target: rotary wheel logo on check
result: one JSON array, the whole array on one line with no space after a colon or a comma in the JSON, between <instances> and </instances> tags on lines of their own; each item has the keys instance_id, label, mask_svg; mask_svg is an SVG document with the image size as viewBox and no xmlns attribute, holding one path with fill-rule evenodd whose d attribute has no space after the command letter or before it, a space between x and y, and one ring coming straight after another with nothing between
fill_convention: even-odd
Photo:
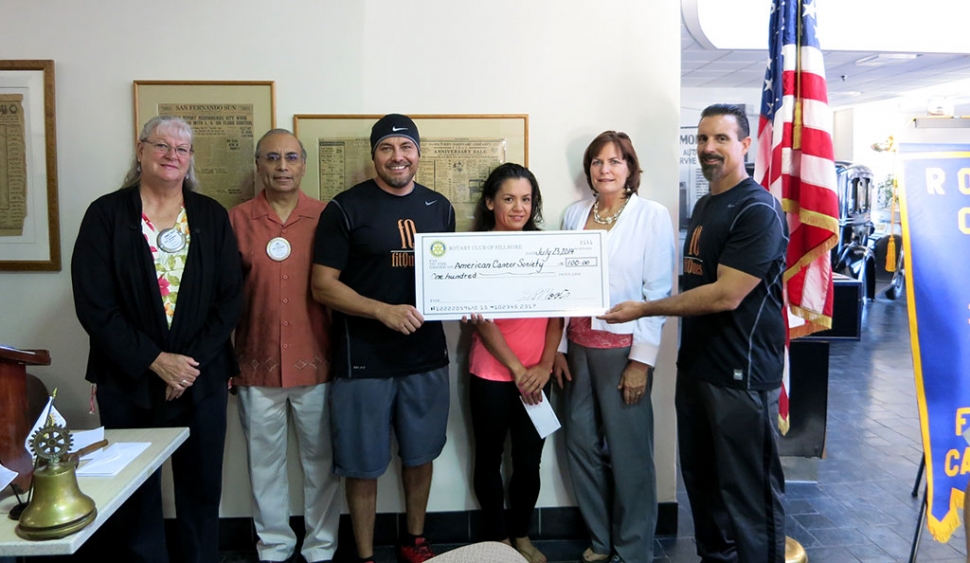
<instances>
[{"instance_id":1,"label":"rotary wheel logo on check","mask_svg":"<svg viewBox=\"0 0 970 563\"><path fill-rule=\"evenodd\" d=\"M430 251L431 255L437 258L444 256L446 252L446 245L441 241L433 241L430 247Z\"/></svg>"}]
</instances>

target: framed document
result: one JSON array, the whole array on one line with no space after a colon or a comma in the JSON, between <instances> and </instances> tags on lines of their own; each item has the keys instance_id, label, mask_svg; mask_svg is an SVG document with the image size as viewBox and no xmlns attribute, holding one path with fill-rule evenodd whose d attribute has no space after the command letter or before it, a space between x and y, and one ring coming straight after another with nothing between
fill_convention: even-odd
<instances>
[{"instance_id":1,"label":"framed document","mask_svg":"<svg viewBox=\"0 0 970 563\"><path fill-rule=\"evenodd\" d=\"M480 196L482 184L492 170L504 162L513 162L528 166L528 115L489 115L410 115L420 132L421 152L416 181L446 196L455 207L457 230L468 230L471 225L474 206ZM317 115L299 114L294 116L294 131L309 153L305 178L302 185L307 194L322 200L330 200L338 193L375 175L369 143L371 127L383 115Z\"/></svg>"},{"instance_id":2,"label":"framed document","mask_svg":"<svg viewBox=\"0 0 970 563\"><path fill-rule=\"evenodd\" d=\"M602 314L609 309L609 285L605 230L557 231L447 233L419 233L415 235L414 251L416 286L416 306L426 320L456 320L473 313L480 313L486 318L512 318L590 316Z\"/></svg>"},{"instance_id":3,"label":"framed document","mask_svg":"<svg viewBox=\"0 0 970 563\"><path fill-rule=\"evenodd\" d=\"M59 229L54 72L54 62L50 60L2 60L0 64L0 271L61 271Z\"/></svg>"},{"instance_id":4,"label":"framed document","mask_svg":"<svg viewBox=\"0 0 970 563\"><path fill-rule=\"evenodd\" d=\"M186 120L194 131L194 157L196 174L199 179L199 192L214 198L228 208L254 197L257 191L254 160L255 146L260 137L275 126L275 83L271 81L134 81L135 136L136 140L144 124L155 115L176 115Z\"/></svg>"}]
</instances>

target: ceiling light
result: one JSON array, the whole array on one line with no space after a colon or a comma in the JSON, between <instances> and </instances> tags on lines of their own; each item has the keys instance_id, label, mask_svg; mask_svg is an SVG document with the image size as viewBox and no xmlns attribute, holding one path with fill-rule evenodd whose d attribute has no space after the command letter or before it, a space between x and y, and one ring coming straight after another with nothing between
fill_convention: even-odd
<instances>
[{"instance_id":1,"label":"ceiling light","mask_svg":"<svg viewBox=\"0 0 970 563\"><path fill-rule=\"evenodd\" d=\"M921 55L910 53L880 53L867 56L856 60L855 64L859 66L880 66L888 64L896 64L915 59Z\"/></svg>"},{"instance_id":2,"label":"ceiling light","mask_svg":"<svg viewBox=\"0 0 970 563\"><path fill-rule=\"evenodd\" d=\"M932 97L927 100L926 111L929 116L953 116L954 114L955 105L952 98L940 97Z\"/></svg>"}]
</instances>

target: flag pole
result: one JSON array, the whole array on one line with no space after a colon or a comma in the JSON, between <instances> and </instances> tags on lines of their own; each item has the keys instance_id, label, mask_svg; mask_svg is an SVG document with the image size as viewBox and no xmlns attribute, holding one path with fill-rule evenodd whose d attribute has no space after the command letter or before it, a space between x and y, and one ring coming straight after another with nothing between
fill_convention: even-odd
<instances>
[{"instance_id":1,"label":"flag pole","mask_svg":"<svg viewBox=\"0 0 970 563\"><path fill-rule=\"evenodd\" d=\"M795 17L796 30L795 55L795 89L792 130L792 144L791 148L793 152L801 150L802 128L803 123L802 118L802 105L803 101L802 90L802 42L803 36L801 12L802 4L802 0L797 0L797 5Z\"/></svg>"},{"instance_id":2,"label":"flag pole","mask_svg":"<svg viewBox=\"0 0 970 563\"><path fill-rule=\"evenodd\" d=\"M801 150L802 118L802 58L801 54L802 38L802 21L801 14L802 0L797 0L798 4L797 13L795 18L797 27L795 49L796 62L795 85L795 101L792 136L792 151ZM785 563L808 563L808 558L803 546L796 539L786 535L785 550ZM785 312L786 322L786 369L788 362L790 335L787 319L790 309L790 304L787 297L787 282L786 280L785 297L785 304L789 306ZM789 420L783 420L787 430L789 424ZM783 422L780 415L779 422Z\"/></svg>"}]
</instances>

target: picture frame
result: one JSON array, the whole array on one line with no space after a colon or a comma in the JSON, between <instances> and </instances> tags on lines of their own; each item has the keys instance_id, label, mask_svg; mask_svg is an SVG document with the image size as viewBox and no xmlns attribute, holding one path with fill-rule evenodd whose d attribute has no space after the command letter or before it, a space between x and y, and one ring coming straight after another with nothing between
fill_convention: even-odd
<instances>
[{"instance_id":1,"label":"picture frame","mask_svg":"<svg viewBox=\"0 0 970 563\"><path fill-rule=\"evenodd\" d=\"M135 142L139 141L138 137L145 123L157 115L176 115L186 120L193 129L194 166L199 182L196 190L215 199L228 209L255 196L259 188L255 173L254 155L256 142L268 131L276 127L276 97L274 81L184 81L136 80L133 84Z\"/></svg>"},{"instance_id":2,"label":"picture frame","mask_svg":"<svg viewBox=\"0 0 970 563\"><path fill-rule=\"evenodd\" d=\"M0 271L61 271L60 231L59 227L54 60L0 60Z\"/></svg>"},{"instance_id":3,"label":"picture frame","mask_svg":"<svg viewBox=\"0 0 970 563\"><path fill-rule=\"evenodd\" d=\"M421 156L416 177L417 182L443 194L450 200L456 211L457 231L470 229L474 207L478 199L482 182L493 169L503 162L513 162L528 166L528 114L410 114L421 136ZM369 141L371 127L383 114L352 115L298 114L293 117L293 130L308 152L306 172L301 187L309 196L328 201L341 191L374 176Z\"/></svg>"}]
</instances>

